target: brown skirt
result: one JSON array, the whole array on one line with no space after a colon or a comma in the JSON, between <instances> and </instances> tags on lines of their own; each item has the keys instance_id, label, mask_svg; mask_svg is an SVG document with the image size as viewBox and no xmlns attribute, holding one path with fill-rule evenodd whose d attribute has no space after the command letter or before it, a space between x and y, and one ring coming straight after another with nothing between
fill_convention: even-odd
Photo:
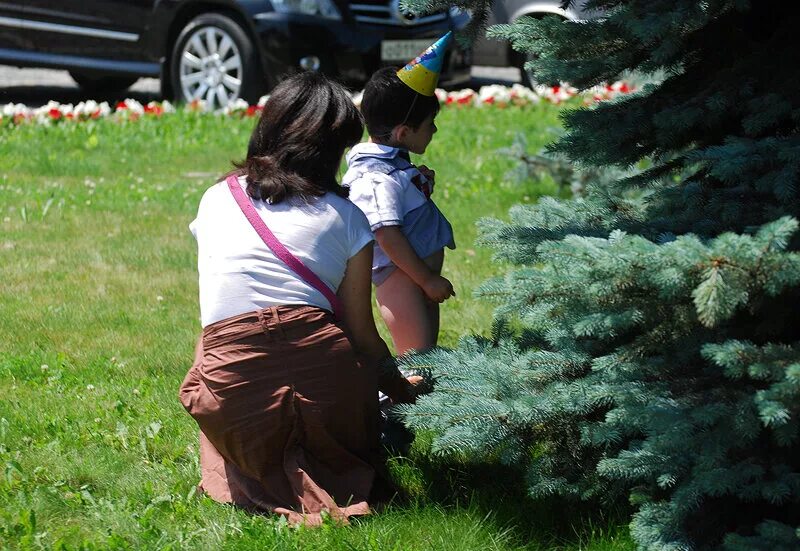
<instances>
[{"instance_id":1,"label":"brown skirt","mask_svg":"<svg viewBox=\"0 0 800 551\"><path fill-rule=\"evenodd\" d=\"M327 311L311 306L279 306L224 319L205 328L197 348L195 360L180 389L180 401L200 426L201 489L215 500L255 510L283 514L293 523L319 524L322 511L344 523L349 516L370 513L368 500L381 468L376 374L358 361L348 338Z\"/></svg>"}]
</instances>

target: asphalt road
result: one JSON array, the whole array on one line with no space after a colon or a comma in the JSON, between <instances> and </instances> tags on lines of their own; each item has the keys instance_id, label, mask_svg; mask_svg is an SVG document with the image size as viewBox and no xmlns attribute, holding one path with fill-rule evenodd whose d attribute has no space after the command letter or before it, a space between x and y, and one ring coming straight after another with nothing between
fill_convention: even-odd
<instances>
[{"instance_id":1,"label":"asphalt road","mask_svg":"<svg viewBox=\"0 0 800 551\"><path fill-rule=\"evenodd\" d=\"M144 103L159 99L159 83L157 79L147 78L141 79L126 91L119 94L100 97L82 92L72 80L66 71L43 69L20 69L13 67L0 65L0 105L11 103L22 103L30 107L41 106L52 100L62 103L76 103L90 99L113 102L126 98L131 98ZM472 71L471 87L476 89L483 85L494 84L510 85L519 81L519 72L516 68L476 67Z\"/></svg>"}]
</instances>

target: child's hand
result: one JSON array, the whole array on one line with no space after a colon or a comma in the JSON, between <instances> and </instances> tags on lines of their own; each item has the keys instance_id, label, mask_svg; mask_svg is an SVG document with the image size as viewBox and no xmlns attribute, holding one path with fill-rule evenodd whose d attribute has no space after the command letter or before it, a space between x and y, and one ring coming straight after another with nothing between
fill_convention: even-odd
<instances>
[{"instance_id":1,"label":"child's hand","mask_svg":"<svg viewBox=\"0 0 800 551\"><path fill-rule=\"evenodd\" d=\"M450 281L443 277L438 275L434 275L424 283L422 287L423 290L429 299L435 302L442 303L451 296L455 296L455 292Z\"/></svg>"},{"instance_id":2,"label":"child's hand","mask_svg":"<svg viewBox=\"0 0 800 551\"><path fill-rule=\"evenodd\" d=\"M417 167L420 173L427 179L430 184L430 188L432 192L435 182L435 171L431 169L425 165L422 165Z\"/></svg>"}]
</instances>

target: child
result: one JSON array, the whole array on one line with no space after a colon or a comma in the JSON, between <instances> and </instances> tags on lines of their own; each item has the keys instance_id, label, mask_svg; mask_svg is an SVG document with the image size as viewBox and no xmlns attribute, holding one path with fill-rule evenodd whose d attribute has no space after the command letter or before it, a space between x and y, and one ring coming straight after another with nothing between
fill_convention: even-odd
<instances>
[{"instance_id":1,"label":"child","mask_svg":"<svg viewBox=\"0 0 800 551\"><path fill-rule=\"evenodd\" d=\"M424 351L437 345L439 327L439 304L455 294L451 282L441 276L444 248L455 248L452 227L431 199L435 173L423 165L418 167L410 162L409 153L423 154L437 129L434 123L440 105L434 93L446 46L451 37L450 32L401 70L386 68L376 72L365 87L361 107L370 139L352 148L347 157L349 167L342 184L350 187L350 198L366 215L376 238L372 276L380 312L390 331L398 355L411 350Z\"/></svg>"}]
</instances>

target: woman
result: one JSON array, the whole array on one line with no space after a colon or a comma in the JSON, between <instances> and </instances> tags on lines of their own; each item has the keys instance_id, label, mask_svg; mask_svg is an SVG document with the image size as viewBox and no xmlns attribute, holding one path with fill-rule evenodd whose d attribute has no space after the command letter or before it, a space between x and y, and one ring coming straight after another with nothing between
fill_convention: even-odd
<instances>
[{"instance_id":1,"label":"woman","mask_svg":"<svg viewBox=\"0 0 800 551\"><path fill-rule=\"evenodd\" d=\"M201 428L202 490L217 501L286 515L291 522L320 523L322 511L339 520L369 512L370 495L380 483L381 462L379 445L377 389L399 402L414 401L414 386L400 374L374 325L371 307L372 234L365 216L347 198L336 177L345 148L359 142L363 131L362 119L344 88L315 73L305 73L289 78L275 88L251 137L246 160L229 177L206 191L190 228L197 239L202 333L194 363L180 389L180 400ZM256 223L265 223L280 243L327 286L316 288L290 268L262 238L242 211L255 207ZM333 316L338 301L343 312Z\"/></svg>"}]
</instances>

